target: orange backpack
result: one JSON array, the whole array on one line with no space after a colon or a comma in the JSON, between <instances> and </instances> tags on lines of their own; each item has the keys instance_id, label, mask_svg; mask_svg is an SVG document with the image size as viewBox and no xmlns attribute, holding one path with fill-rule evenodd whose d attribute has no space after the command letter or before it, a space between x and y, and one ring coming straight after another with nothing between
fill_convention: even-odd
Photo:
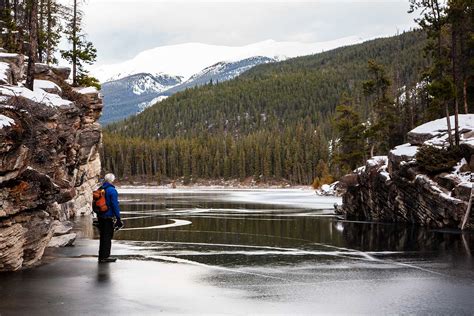
<instances>
[{"instance_id":1,"label":"orange backpack","mask_svg":"<svg viewBox=\"0 0 474 316\"><path fill-rule=\"evenodd\" d=\"M93 208L98 212L107 212L108 208L106 202L106 198L105 191L101 186L100 188L94 191L93 192Z\"/></svg>"}]
</instances>

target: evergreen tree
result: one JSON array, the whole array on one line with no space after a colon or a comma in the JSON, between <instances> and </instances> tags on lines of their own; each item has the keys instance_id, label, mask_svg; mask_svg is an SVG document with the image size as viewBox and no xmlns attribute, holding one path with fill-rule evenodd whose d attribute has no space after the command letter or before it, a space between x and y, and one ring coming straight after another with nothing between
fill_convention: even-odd
<instances>
[{"instance_id":1,"label":"evergreen tree","mask_svg":"<svg viewBox=\"0 0 474 316\"><path fill-rule=\"evenodd\" d=\"M72 68L73 86L84 85L93 85L98 86L99 84L98 80L89 76L85 68L84 68L86 64L91 64L95 62L97 56L97 52L91 41L87 41L85 34L82 33L82 12L78 6L78 0L73 0L73 7L68 11L67 26L65 32L68 40L72 47L70 50L61 50L61 56L72 64Z\"/></svg>"},{"instance_id":2,"label":"evergreen tree","mask_svg":"<svg viewBox=\"0 0 474 316\"><path fill-rule=\"evenodd\" d=\"M361 164L365 155L365 138L364 136L365 128L360 119L360 116L357 112L354 106L353 100L348 98L346 95L343 95L341 102L336 108L336 116L334 121L334 125L338 136L338 141L336 142L335 155L334 159L341 169L342 173L346 173L354 169Z\"/></svg>"},{"instance_id":3,"label":"evergreen tree","mask_svg":"<svg viewBox=\"0 0 474 316\"><path fill-rule=\"evenodd\" d=\"M38 46L42 48L38 52L40 60L50 65L58 62L54 55L61 37L62 28L60 18L61 11L62 13L66 9L55 1L51 0L42 0L40 3L41 16L40 14L40 29L39 42Z\"/></svg>"},{"instance_id":4,"label":"evergreen tree","mask_svg":"<svg viewBox=\"0 0 474 316\"><path fill-rule=\"evenodd\" d=\"M427 1L411 0L411 12L421 11L421 16L417 20L421 27L427 32L429 40L426 50L433 59L433 66L428 70L426 78L429 83L427 88L432 97L432 104L439 107L443 106L447 121L450 146L459 145L459 122L458 118L459 104L464 104L464 111L468 113L468 79L472 72L472 43L474 35L472 0L451 0L445 1L433 0ZM454 142L452 138L452 128L450 118L450 106L454 111L455 118L454 135Z\"/></svg>"},{"instance_id":5,"label":"evergreen tree","mask_svg":"<svg viewBox=\"0 0 474 316\"><path fill-rule=\"evenodd\" d=\"M389 90L391 83L383 66L375 61L373 60L369 60L368 65L369 74L371 79L363 83L363 89L365 96L369 98L371 112L370 125L367 132L368 132L369 140L371 140L371 156L373 156L375 151L383 153L387 152L391 147L391 135L395 122L394 107L393 102L389 94Z\"/></svg>"}]
</instances>

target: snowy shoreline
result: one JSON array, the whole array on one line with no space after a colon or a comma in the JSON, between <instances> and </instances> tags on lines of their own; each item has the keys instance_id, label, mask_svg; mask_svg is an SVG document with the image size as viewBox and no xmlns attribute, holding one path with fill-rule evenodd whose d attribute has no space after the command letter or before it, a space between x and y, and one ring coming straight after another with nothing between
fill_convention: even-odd
<instances>
[{"instance_id":1,"label":"snowy shoreline","mask_svg":"<svg viewBox=\"0 0 474 316\"><path fill-rule=\"evenodd\" d=\"M117 191L121 194L143 194L147 195L160 194L164 194L168 195L175 194L198 194L202 199L202 195L206 195L209 200L216 200L229 201L239 203L254 203L270 205L279 205L287 207L293 207L305 209L311 209L330 210L333 214L334 204L342 204L342 198L331 196L320 196L316 194L314 190L308 187L292 188L243 188L197 187L184 187L174 188L159 186L119 186Z\"/></svg>"}]
</instances>

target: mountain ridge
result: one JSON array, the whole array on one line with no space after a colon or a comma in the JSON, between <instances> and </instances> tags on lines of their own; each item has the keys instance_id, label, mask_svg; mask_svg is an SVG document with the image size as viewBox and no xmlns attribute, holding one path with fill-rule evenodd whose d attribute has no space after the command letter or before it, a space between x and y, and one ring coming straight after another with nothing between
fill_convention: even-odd
<instances>
[{"instance_id":1,"label":"mountain ridge","mask_svg":"<svg viewBox=\"0 0 474 316\"><path fill-rule=\"evenodd\" d=\"M104 96L104 108L101 123L106 124L120 120L141 112L145 109L173 94L187 89L211 83L216 83L226 81L234 78L240 75L246 71L260 64L275 62L277 60L266 57L256 56L234 62L220 62L208 67L207 67L187 80L183 82L181 77L176 77L162 74L155 76L149 73L144 73L136 74L120 79L102 84L102 93Z\"/></svg>"},{"instance_id":2,"label":"mountain ridge","mask_svg":"<svg viewBox=\"0 0 474 316\"><path fill-rule=\"evenodd\" d=\"M102 83L119 79L138 73L150 73L154 75L167 74L174 76L181 76L186 80L203 69L219 62L233 62L251 57L260 56L278 59L283 59L313 54L343 46L359 43L363 40L357 36L350 36L334 40L312 43L290 42L279 42L272 40L268 40L242 46L228 46L197 43L188 43L156 47L141 52L134 57L123 62L108 65L104 65L91 69L91 73Z\"/></svg>"}]
</instances>

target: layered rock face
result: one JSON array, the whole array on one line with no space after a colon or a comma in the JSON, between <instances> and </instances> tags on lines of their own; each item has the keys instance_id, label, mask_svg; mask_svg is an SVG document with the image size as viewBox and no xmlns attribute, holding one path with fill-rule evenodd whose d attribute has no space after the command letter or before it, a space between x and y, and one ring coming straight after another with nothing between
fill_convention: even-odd
<instances>
[{"instance_id":1,"label":"layered rock face","mask_svg":"<svg viewBox=\"0 0 474 316\"><path fill-rule=\"evenodd\" d=\"M460 228L466 212L471 192L471 172L474 168L474 115L460 115L461 146L466 155L452 171L429 176L423 172L416 162L415 155L422 144L441 147L447 145L447 127L446 119L437 120L423 125L410 132L408 136L409 143L395 148L386 156L374 157L367 161L366 165L345 176L341 181L347 186L347 190L343 197L343 205L336 211L350 219L371 220L375 221L415 223L420 225L439 228ZM467 227L472 229L472 218Z\"/></svg>"},{"instance_id":2,"label":"layered rock face","mask_svg":"<svg viewBox=\"0 0 474 316\"><path fill-rule=\"evenodd\" d=\"M90 212L91 191L97 181L100 170L99 148L101 141L101 129L97 121L102 111L102 103L97 90L91 88L74 90L65 83L70 71L64 68L56 68L37 63L35 71L36 76L34 92L16 84L24 80L24 59L22 55L0 53L0 134L0 271L7 271L30 267L37 263L53 235L58 235L61 228L61 223L76 215Z\"/></svg>"}]
</instances>

